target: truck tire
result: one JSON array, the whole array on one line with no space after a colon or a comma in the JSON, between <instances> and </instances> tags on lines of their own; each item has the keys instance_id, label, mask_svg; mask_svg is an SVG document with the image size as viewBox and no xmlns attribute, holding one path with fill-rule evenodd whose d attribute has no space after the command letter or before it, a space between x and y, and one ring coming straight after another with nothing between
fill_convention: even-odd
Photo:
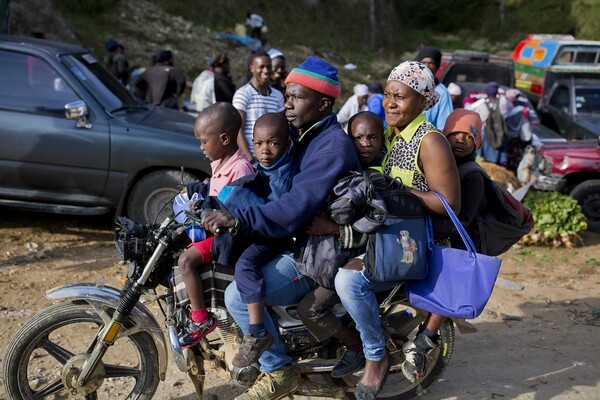
<instances>
[{"instance_id":1,"label":"truck tire","mask_svg":"<svg viewBox=\"0 0 600 400\"><path fill-rule=\"evenodd\" d=\"M600 180L588 180L576 186L569 195L579 203L586 218L588 223L588 230L596 232L600 232Z\"/></svg>"},{"instance_id":2,"label":"truck tire","mask_svg":"<svg viewBox=\"0 0 600 400\"><path fill-rule=\"evenodd\" d=\"M174 170L159 170L150 173L142 177L136 182L131 190L127 203L126 215L139 224L161 223L165 217L173 217L172 203L174 198L183 188L181 182L187 184L199 179L190 173Z\"/></svg>"}]
</instances>

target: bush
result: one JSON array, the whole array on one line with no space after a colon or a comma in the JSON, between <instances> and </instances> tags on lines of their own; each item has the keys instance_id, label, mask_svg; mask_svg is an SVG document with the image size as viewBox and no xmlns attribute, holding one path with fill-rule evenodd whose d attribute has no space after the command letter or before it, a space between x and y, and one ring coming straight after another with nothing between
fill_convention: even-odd
<instances>
[{"instance_id":1,"label":"bush","mask_svg":"<svg viewBox=\"0 0 600 400\"><path fill-rule=\"evenodd\" d=\"M576 243L581 245L580 233L584 231L588 227L580 206L575 200L568 196L555 192L550 192L532 191L527 194L523 201L524 205L531 210L534 220L534 228L529 234L522 238L520 243L530 245L537 245L558 247L563 246L570 248Z\"/></svg>"}]
</instances>

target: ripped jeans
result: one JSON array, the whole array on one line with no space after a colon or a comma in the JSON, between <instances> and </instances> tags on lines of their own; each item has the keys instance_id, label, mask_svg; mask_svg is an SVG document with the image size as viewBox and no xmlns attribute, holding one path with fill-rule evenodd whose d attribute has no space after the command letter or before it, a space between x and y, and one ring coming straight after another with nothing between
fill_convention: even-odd
<instances>
[{"instance_id":1,"label":"ripped jeans","mask_svg":"<svg viewBox=\"0 0 600 400\"><path fill-rule=\"evenodd\" d=\"M360 334L366 359L373 361L379 361L385 356L385 342L382 324L379 315L379 306L375 294L382 291L388 290L396 286L399 282L375 282L370 280L364 267L361 271L342 268L339 269L335 279L335 289L342 303L355 322L356 327Z\"/></svg>"}]
</instances>

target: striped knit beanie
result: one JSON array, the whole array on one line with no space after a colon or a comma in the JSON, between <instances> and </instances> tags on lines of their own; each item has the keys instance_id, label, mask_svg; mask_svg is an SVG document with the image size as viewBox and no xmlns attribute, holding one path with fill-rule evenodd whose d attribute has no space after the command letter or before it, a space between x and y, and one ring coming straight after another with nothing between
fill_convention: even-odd
<instances>
[{"instance_id":1,"label":"striped knit beanie","mask_svg":"<svg viewBox=\"0 0 600 400\"><path fill-rule=\"evenodd\" d=\"M309 56L304 62L290 72L287 77L285 83L295 83L306 87L333 98L338 98L341 92L341 85L338 76L338 71L335 67L323 60L315 56Z\"/></svg>"}]
</instances>

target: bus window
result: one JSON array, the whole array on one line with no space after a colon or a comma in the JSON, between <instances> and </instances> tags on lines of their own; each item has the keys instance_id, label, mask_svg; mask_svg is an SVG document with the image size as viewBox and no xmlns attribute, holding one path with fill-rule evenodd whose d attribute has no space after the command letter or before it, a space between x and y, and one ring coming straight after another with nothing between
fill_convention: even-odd
<instances>
[{"instance_id":1,"label":"bus window","mask_svg":"<svg viewBox=\"0 0 600 400\"><path fill-rule=\"evenodd\" d=\"M596 63L597 53L598 52L584 51L577 51L575 59L575 63L579 63L590 64Z\"/></svg>"},{"instance_id":2,"label":"bus window","mask_svg":"<svg viewBox=\"0 0 600 400\"><path fill-rule=\"evenodd\" d=\"M573 60L573 52L571 51L563 51L558 58L557 63L557 64L562 65L567 64L571 64Z\"/></svg>"}]
</instances>

